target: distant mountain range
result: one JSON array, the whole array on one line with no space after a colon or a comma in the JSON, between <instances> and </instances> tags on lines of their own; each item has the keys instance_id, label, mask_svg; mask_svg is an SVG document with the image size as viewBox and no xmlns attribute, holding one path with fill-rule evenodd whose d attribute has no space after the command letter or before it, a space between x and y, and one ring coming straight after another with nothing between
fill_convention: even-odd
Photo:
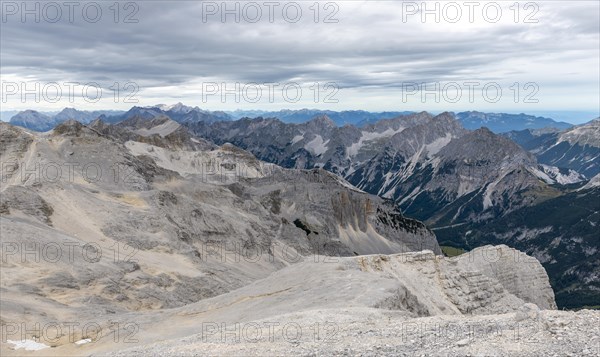
<instances>
[{"instance_id":1,"label":"distant mountain range","mask_svg":"<svg viewBox=\"0 0 600 357\"><path fill-rule=\"evenodd\" d=\"M263 117L266 118L276 118L286 123L304 123L318 116L326 115L338 126L349 124L355 125L360 127L377 121L383 119L389 119L400 116L415 113L410 111L406 111L400 112L396 111L378 112L371 112L360 110L339 111L308 109L301 109L299 110L261 111L260 110L248 111L236 110L238 111L228 112L234 119Z\"/></svg>"},{"instance_id":2,"label":"distant mountain range","mask_svg":"<svg viewBox=\"0 0 600 357\"><path fill-rule=\"evenodd\" d=\"M600 268L600 258L590 254L600 249L594 227L599 223L600 202L598 195L597 178L586 183L600 163L594 144L600 139L596 121L562 131L555 129L534 131L553 133L556 143L567 142L578 154L569 158L570 167L552 165L564 163L559 159L539 161L535 152L527 150L508 134L499 135L486 128L467 130L452 113L443 113L436 116L423 112L380 121L360 127L349 125L339 127L328 116L319 116L306 123L292 124L273 118L244 119L227 122L194 122L185 124L194 134L217 144L231 143L251 152L260 159L290 168L323 168L339 175L360 189L395 201L405 215L422 220L435 231L441 244L470 249L485 243L518 245L521 249L539 258L550 272L551 281L559 289L572 289L568 295L564 290L557 300L561 306L571 306L574 295L589 304L594 301L595 291L600 288L600 280L591 272ZM578 236L572 228L573 221L583 225ZM535 218L539 212L548 212L544 220ZM571 217L561 221L560 216Z\"/></svg>"},{"instance_id":3,"label":"distant mountain range","mask_svg":"<svg viewBox=\"0 0 600 357\"><path fill-rule=\"evenodd\" d=\"M55 114L40 112L33 110L26 110L18 113L11 117L9 122L14 125L26 128L31 130L43 132L53 129L57 125L71 119L76 120L82 123L86 124L101 116L111 116L123 113L122 111L109 110L93 111L83 111L72 108L64 108L63 110Z\"/></svg>"},{"instance_id":4,"label":"distant mountain range","mask_svg":"<svg viewBox=\"0 0 600 357\"><path fill-rule=\"evenodd\" d=\"M359 110L339 111L311 109L269 111L257 110L211 111L178 103L173 105L160 104L153 106L142 107L136 106L127 111L114 111L110 110L96 111L84 111L71 108L66 108L57 113L28 110L21 112L3 112L2 120L10 120L11 124L38 131L48 131L56 125L69 119L73 119L86 124L99 117L110 123L116 123L137 116L148 119L165 115L180 123L200 121L210 122L238 120L244 118L276 118L285 123L305 123L316 117L325 115L333 121L336 126L353 125L359 127L363 127L383 119L390 119L415 113L410 111L398 111L372 112ZM539 117L523 114L485 113L472 111L454 114L464 128L471 130L486 127L496 133L500 133L530 129L554 128L560 130L571 128L572 124L556 121L549 118Z\"/></svg>"},{"instance_id":5,"label":"distant mountain range","mask_svg":"<svg viewBox=\"0 0 600 357\"><path fill-rule=\"evenodd\" d=\"M546 128L567 129L574 125L564 122L559 122L549 118L540 117L524 114L485 113L474 111L456 113L456 117L466 129L473 130L483 127L486 127L496 133L501 133L515 130L536 129Z\"/></svg>"},{"instance_id":6,"label":"distant mountain range","mask_svg":"<svg viewBox=\"0 0 600 357\"><path fill-rule=\"evenodd\" d=\"M133 107L128 111L118 115L110 116L106 116L102 118L105 121L111 123L117 123L131 118L138 117L150 119L162 116L167 116L175 121L180 123L187 122L203 121L209 123L223 120L228 121L232 119L227 113L220 111L213 111L203 110L198 107L191 107L180 103L173 105L165 105L161 104L150 107Z\"/></svg>"},{"instance_id":7,"label":"distant mountain range","mask_svg":"<svg viewBox=\"0 0 600 357\"><path fill-rule=\"evenodd\" d=\"M532 198L521 193L556 184L569 184L584 181L585 177L576 171L571 171L548 165L539 165L535 156L511 140L483 128L472 131L465 129L452 113L443 113L437 116L422 112L379 121L361 128L351 125L339 127L327 116L319 116L305 123L290 124L274 118L244 119L226 122L190 122L185 124L197 135L220 145L228 142L250 151L260 159L291 168L307 168L322 167L343 177L360 189L397 201L407 214L434 224L454 224L467 220L479 220L505 213L526 204ZM465 209L477 201L476 207Z\"/></svg>"}]
</instances>

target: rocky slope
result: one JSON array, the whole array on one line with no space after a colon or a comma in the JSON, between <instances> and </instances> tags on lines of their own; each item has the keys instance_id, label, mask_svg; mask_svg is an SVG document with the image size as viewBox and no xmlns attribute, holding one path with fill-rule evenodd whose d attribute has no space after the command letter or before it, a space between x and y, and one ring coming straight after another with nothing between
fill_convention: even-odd
<instances>
[{"instance_id":1,"label":"rocky slope","mask_svg":"<svg viewBox=\"0 0 600 357\"><path fill-rule=\"evenodd\" d=\"M339 128L328 116L318 116L305 123L297 124L287 124L275 118L242 119L237 121L210 123L200 122L186 124L195 134L219 144L228 142L254 153L258 158L287 167L300 168L322 167L344 176L353 171L355 166L372 158L392 141L394 146L399 149L412 150L400 138L393 141L392 137L408 128L418 127L421 129L414 129L429 137L422 140L434 142L442 132L429 132L423 128L428 124L437 123L430 114L423 112L390 119L384 119L360 128L349 124ZM440 130L450 130L450 134L455 136L465 131L454 121ZM438 122L444 122L450 115L441 115Z\"/></svg>"},{"instance_id":2,"label":"rocky slope","mask_svg":"<svg viewBox=\"0 0 600 357\"><path fill-rule=\"evenodd\" d=\"M2 188L0 203L0 235L2 243L2 321L45 322L181 306L236 289L297 261L301 257L314 255L349 256L372 253L391 253L427 249L440 253L434 234L421 223L404 217L389 202L358 190L336 176L323 170L299 171L285 169L258 161L251 154L229 145L211 150L182 149L166 135L162 139L162 146L110 136L74 121L67 121L48 133L34 133L1 122L0 155ZM31 256L24 253L26 248L33 251Z\"/></svg>"},{"instance_id":3,"label":"rocky slope","mask_svg":"<svg viewBox=\"0 0 600 357\"><path fill-rule=\"evenodd\" d=\"M542 190L544 186L535 174L531 172L536 165L534 158L511 141L500 137L483 128L448 141L439 152L428 152L428 145L415 146L420 149L411 156L398 152L394 153L393 164L384 167L380 164L388 161L381 156L362 165L347 178L350 182L370 192L374 192L395 199L406 214L425 220L436 226L457 224L467 222L485 220L526 205L535 199L535 194L531 191Z\"/></svg>"},{"instance_id":4,"label":"rocky slope","mask_svg":"<svg viewBox=\"0 0 600 357\"><path fill-rule=\"evenodd\" d=\"M104 135L108 136L123 143L130 141L142 142L156 146L176 150L207 150L214 149L216 146L203 139L194 137L184 128L178 123L166 116L158 116L149 120L139 116L134 116L117 124L113 125L107 123L99 118L90 123L89 127Z\"/></svg>"},{"instance_id":5,"label":"rocky slope","mask_svg":"<svg viewBox=\"0 0 600 357\"><path fill-rule=\"evenodd\" d=\"M135 342L118 344L108 336L78 347L64 338L54 344L53 353L64 355L75 354L112 355L111 351L125 349L115 355L144 355L160 353L189 353L203 346L208 354L226 353L221 348L242 348L250 337L257 343L257 328L262 330L258 351L264 348L284 348L298 352L346 334L353 328L354 336L388 334L389 338L402 335L408 331L395 331L382 326L414 326L428 321L476 324L482 321L502 321L502 326L511 332L525 332L512 341L515 345L509 346L503 340L499 349L525 348L530 333L541 333L544 339L561 330L559 324L552 321L554 301L547 276L537 260L505 246L493 247L487 246L456 258L445 258L428 251L388 255L371 255L356 257L308 257L233 291L183 306L157 311L137 311L123 316L97 317L93 320L103 327L110 321L133 322L138 329ZM455 339L449 348L465 347L472 343L467 335ZM538 330L519 330L533 327L541 316L548 317L548 325ZM580 326L591 328L598 314L588 314ZM570 349L592 348L596 343L592 338L585 345L565 344ZM416 348L415 342L400 340L397 348ZM487 336L478 336L479 342L496 339L496 332ZM332 348L337 349L343 341L339 340ZM412 331L411 335L417 338L420 331ZM371 348L385 347L376 342ZM379 317L385 324L373 323ZM265 337L269 327L272 339ZM380 353L394 354L392 349ZM567 318L576 318L572 312Z\"/></svg>"},{"instance_id":6,"label":"rocky slope","mask_svg":"<svg viewBox=\"0 0 600 357\"><path fill-rule=\"evenodd\" d=\"M587 177L588 179L600 173L600 119L595 119L588 123L571 128L564 131L543 131L527 130L507 133L506 135L523 147L535 154L539 162L543 164L559 167L565 171L570 169Z\"/></svg>"},{"instance_id":7,"label":"rocky slope","mask_svg":"<svg viewBox=\"0 0 600 357\"><path fill-rule=\"evenodd\" d=\"M322 167L343 177L359 188L371 193L395 200L409 214L431 223L456 224L468 220L490 218L528 204L537 197L536 191L544 191L548 187L539 179L544 178L547 183L554 183L566 176L549 175L553 168L540 170L534 157L511 141L494 134L485 128L470 132L464 129L451 113L444 113L434 117L424 112L376 122L359 129L350 125L339 128L328 117L318 117L304 124L286 124L276 119L244 119L232 122L220 122L212 124L200 122L187 125L194 133L218 144L230 142L251 152L261 159L287 167L300 168Z\"/></svg>"}]
</instances>

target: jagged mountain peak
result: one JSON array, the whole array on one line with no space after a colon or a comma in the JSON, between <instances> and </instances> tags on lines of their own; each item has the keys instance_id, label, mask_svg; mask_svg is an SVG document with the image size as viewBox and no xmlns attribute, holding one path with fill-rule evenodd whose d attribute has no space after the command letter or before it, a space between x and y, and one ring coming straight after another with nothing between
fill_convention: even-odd
<instances>
[{"instance_id":1,"label":"jagged mountain peak","mask_svg":"<svg viewBox=\"0 0 600 357\"><path fill-rule=\"evenodd\" d=\"M424 123L432 119L435 116L425 111L417 113L412 113L405 115L401 115L393 118L387 119L382 119L372 123L363 126L363 129L367 131L383 132L389 129L392 129L396 131L400 131L404 128Z\"/></svg>"},{"instance_id":2,"label":"jagged mountain peak","mask_svg":"<svg viewBox=\"0 0 600 357\"><path fill-rule=\"evenodd\" d=\"M164 111L168 112L169 111L182 114L188 113L193 110L200 110L200 108L196 106L196 107L187 106L181 102L177 102L176 104L171 105L159 104L155 106L155 107L159 108Z\"/></svg>"},{"instance_id":3,"label":"jagged mountain peak","mask_svg":"<svg viewBox=\"0 0 600 357\"><path fill-rule=\"evenodd\" d=\"M35 110L29 109L22 111L12 117L9 122L14 125L23 127L31 130L40 131L45 131L49 130L54 126L55 122L53 118L43 113L41 113Z\"/></svg>"},{"instance_id":4,"label":"jagged mountain peak","mask_svg":"<svg viewBox=\"0 0 600 357\"><path fill-rule=\"evenodd\" d=\"M465 130L464 126L462 124L456 117L453 112L444 112L432 117L431 122L434 123L442 124L447 125L451 125L455 127L459 127Z\"/></svg>"},{"instance_id":5,"label":"jagged mountain peak","mask_svg":"<svg viewBox=\"0 0 600 357\"><path fill-rule=\"evenodd\" d=\"M75 108L70 107L66 107L53 117L56 124L67 120L72 119L82 122L87 123L94 119L96 117L96 113L92 112L82 111Z\"/></svg>"},{"instance_id":6,"label":"jagged mountain peak","mask_svg":"<svg viewBox=\"0 0 600 357\"><path fill-rule=\"evenodd\" d=\"M77 114L81 115L82 114L89 114L99 112L105 112L103 111L93 111L81 110L74 107L64 107L61 111L57 113L57 116L67 114L77 115Z\"/></svg>"},{"instance_id":7,"label":"jagged mountain peak","mask_svg":"<svg viewBox=\"0 0 600 357\"><path fill-rule=\"evenodd\" d=\"M434 117L434 115L426 111L423 111L419 112L406 115L399 116L393 119L407 119L411 118L420 119L430 119Z\"/></svg>"},{"instance_id":8,"label":"jagged mountain peak","mask_svg":"<svg viewBox=\"0 0 600 357\"><path fill-rule=\"evenodd\" d=\"M161 108L157 106L132 106L127 113L146 112L157 112L161 110Z\"/></svg>"},{"instance_id":9,"label":"jagged mountain peak","mask_svg":"<svg viewBox=\"0 0 600 357\"><path fill-rule=\"evenodd\" d=\"M142 115L135 115L117 124L120 126L137 128L141 127L145 127L157 125L161 124L172 119L164 114L162 114L152 117L146 117Z\"/></svg>"},{"instance_id":10,"label":"jagged mountain peak","mask_svg":"<svg viewBox=\"0 0 600 357\"><path fill-rule=\"evenodd\" d=\"M96 128L101 128L106 126L109 125L106 121L106 116L104 115L102 115L100 116L89 123L88 126L93 129L96 130Z\"/></svg>"},{"instance_id":11,"label":"jagged mountain peak","mask_svg":"<svg viewBox=\"0 0 600 357\"><path fill-rule=\"evenodd\" d=\"M59 113L69 113L78 112L80 111L73 107L66 107L62 109Z\"/></svg>"},{"instance_id":12,"label":"jagged mountain peak","mask_svg":"<svg viewBox=\"0 0 600 357\"><path fill-rule=\"evenodd\" d=\"M334 121L325 114L321 114L316 116L309 121L309 123L312 123L329 127L336 127L336 125Z\"/></svg>"},{"instance_id":13,"label":"jagged mountain peak","mask_svg":"<svg viewBox=\"0 0 600 357\"><path fill-rule=\"evenodd\" d=\"M43 120L41 119L49 120L52 118L51 117L45 114L39 112L35 110L28 109L23 111L22 111L12 117L10 121L13 122L20 120L22 121L25 120Z\"/></svg>"},{"instance_id":14,"label":"jagged mountain peak","mask_svg":"<svg viewBox=\"0 0 600 357\"><path fill-rule=\"evenodd\" d=\"M458 138L450 142L440 153L441 156L476 160L488 160L499 163L508 160L519 161L528 165L535 165L536 161L532 154L526 151L513 141L505 137L496 134L486 127L483 127L476 130L469 132Z\"/></svg>"},{"instance_id":15,"label":"jagged mountain peak","mask_svg":"<svg viewBox=\"0 0 600 357\"><path fill-rule=\"evenodd\" d=\"M455 116L455 114L453 112L445 111L436 116L436 118L447 118L456 119ZM427 112L423 112L421 113L425 113Z\"/></svg>"},{"instance_id":16,"label":"jagged mountain peak","mask_svg":"<svg viewBox=\"0 0 600 357\"><path fill-rule=\"evenodd\" d=\"M485 126L469 132L466 136L468 138L476 138L486 140L491 140L495 143L501 143L514 148L516 144L510 140L500 135L496 134L487 127Z\"/></svg>"},{"instance_id":17,"label":"jagged mountain peak","mask_svg":"<svg viewBox=\"0 0 600 357\"><path fill-rule=\"evenodd\" d=\"M21 111L17 114L20 115L46 115L35 110L30 109L26 109L26 110Z\"/></svg>"},{"instance_id":18,"label":"jagged mountain peak","mask_svg":"<svg viewBox=\"0 0 600 357\"><path fill-rule=\"evenodd\" d=\"M494 136L494 133L487 127L484 126L480 128L473 131L473 133L477 133L476 134L488 137L490 137Z\"/></svg>"}]
</instances>

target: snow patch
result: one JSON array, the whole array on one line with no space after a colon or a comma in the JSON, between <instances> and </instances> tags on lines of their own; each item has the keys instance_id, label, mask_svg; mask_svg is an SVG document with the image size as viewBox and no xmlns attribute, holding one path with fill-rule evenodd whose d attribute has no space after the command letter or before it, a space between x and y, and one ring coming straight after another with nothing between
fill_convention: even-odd
<instances>
[{"instance_id":1,"label":"snow patch","mask_svg":"<svg viewBox=\"0 0 600 357\"><path fill-rule=\"evenodd\" d=\"M28 339L27 339L19 341L7 340L7 343L12 344L14 345L13 349L15 350L24 349L27 351L36 351L41 350L47 348L51 347L50 346Z\"/></svg>"},{"instance_id":2,"label":"snow patch","mask_svg":"<svg viewBox=\"0 0 600 357\"><path fill-rule=\"evenodd\" d=\"M388 187L391 181L394 177L393 173L392 172L388 172L383 176L385 177L385 181L382 185L378 193L377 194L381 196L384 192L385 194L387 189L388 191Z\"/></svg>"},{"instance_id":3,"label":"snow patch","mask_svg":"<svg viewBox=\"0 0 600 357\"><path fill-rule=\"evenodd\" d=\"M304 139L304 135L297 135L292 139L291 143L294 144L295 144L300 141Z\"/></svg>"},{"instance_id":4,"label":"snow patch","mask_svg":"<svg viewBox=\"0 0 600 357\"><path fill-rule=\"evenodd\" d=\"M382 132L374 132L362 131L358 142L351 144L347 149L347 153L348 157L352 157L357 155L359 151L364 145L367 142L382 138L389 137L401 132L406 128L401 127L396 130L390 128Z\"/></svg>"},{"instance_id":5,"label":"snow patch","mask_svg":"<svg viewBox=\"0 0 600 357\"><path fill-rule=\"evenodd\" d=\"M563 185L577 183L585 180L584 176L573 170L569 169L567 174L561 173L558 167L541 164L540 163L539 168L532 168L531 172L539 178L550 184L558 183Z\"/></svg>"},{"instance_id":6,"label":"snow patch","mask_svg":"<svg viewBox=\"0 0 600 357\"><path fill-rule=\"evenodd\" d=\"M428 155L432 156L436 154L452 140L452 135L449 133L447 133L446 136L438 138L431 143L425 146L425 150L428 154Z\"/></svg>"},{"instance_id":7,"label":"snow patch","mask_svg":"<svg viewBox=\"0 0 600 357\"><path fill-rule=\"evenodd\" d=\"M421 192L421 186L418 186L408 195L401 200L399 204L401 205L405 203L407 201L411 199Z\"/></svg>"},{"instance_id":8,"label":"snow patch","mask_svg":"<svg viewBox=\"0 0 600 357\"><path fill-rule=\"evenodd\" d=\"M316 155L320 155L324 153L328 150L327 143L330 141L328 140L324 142L322 136L320 135L316 135L315 138L306 144L305 144L304 148L309 151Z\"/></svg>"}]
</instances>

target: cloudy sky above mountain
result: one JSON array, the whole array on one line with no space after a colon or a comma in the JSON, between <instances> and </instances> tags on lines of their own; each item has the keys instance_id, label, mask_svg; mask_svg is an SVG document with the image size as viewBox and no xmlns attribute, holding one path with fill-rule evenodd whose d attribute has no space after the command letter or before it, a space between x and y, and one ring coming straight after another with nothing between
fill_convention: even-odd
<instances>
[{"instance_id":1,"label":"cloudy sky above mountain","mask_svg":"<svg viewBox=\"0 0 600 357\"><path fill-rule=\"evenodd\" d=\"M598 115L600 104L600 9L597 1L571 1L517 2L518 8L511 2L478 3L470 8L469 2L427 2L427 14L421 2L357 0L328 2L226 2L228 12L223 13L222 2L170 1L115 2L77 3L71 8L61 3L29 3L2 1L1 46L2 110L33 108L49 111L71 105L83 109L126 109L134 105L181 102L210 109L259 109L302 108L386 110L478 110L534 113L572 111Z\"/></svg>"}]
</instances>

